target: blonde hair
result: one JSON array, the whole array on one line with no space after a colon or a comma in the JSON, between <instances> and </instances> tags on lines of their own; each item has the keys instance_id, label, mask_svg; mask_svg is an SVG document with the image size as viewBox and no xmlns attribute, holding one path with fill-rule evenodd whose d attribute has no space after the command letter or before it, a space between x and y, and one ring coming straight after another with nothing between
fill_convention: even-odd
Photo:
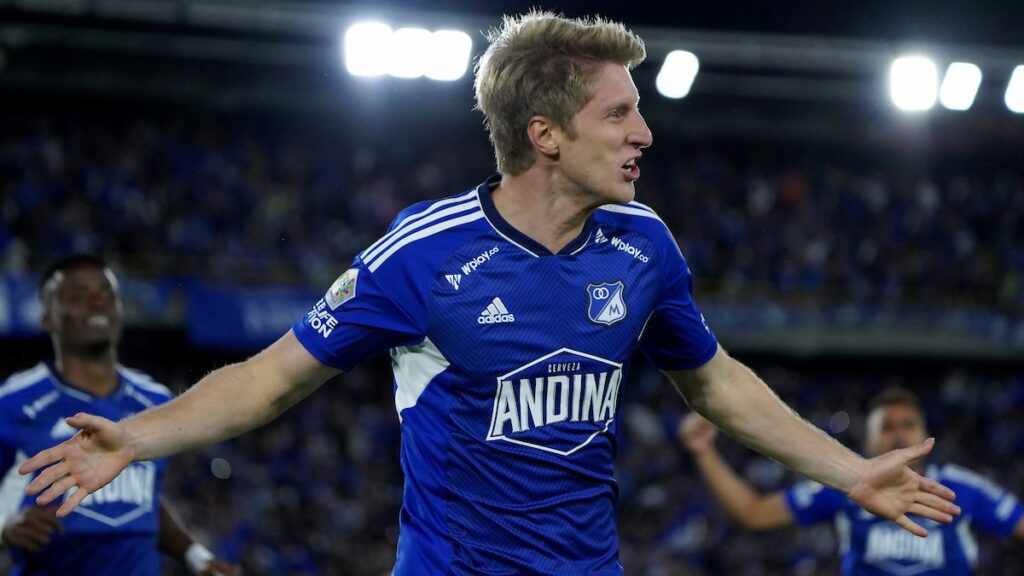
<instances>
[{"instance_id":1,"label":"blonde hair","mask_svg":"<svg viewBox=\"0 0 1024 576\"><path fill-rule=\"evenodd\" d=\"M502 26L486 34L490 45L477 64L475 82L476 107L483 112L490 139L494 147L498 170L509 175L516 175L526 170L534 162L534 151L527 133L528 119L536 115L548 116L573 138L572 118L591 98L596 75L601 65L608 62L620 64L631 70L646 58L643 40L620 24L597 17L586 19L570 19L548 12L534 10L524 15L503 17Z\"/></svg>"}]
</instances>

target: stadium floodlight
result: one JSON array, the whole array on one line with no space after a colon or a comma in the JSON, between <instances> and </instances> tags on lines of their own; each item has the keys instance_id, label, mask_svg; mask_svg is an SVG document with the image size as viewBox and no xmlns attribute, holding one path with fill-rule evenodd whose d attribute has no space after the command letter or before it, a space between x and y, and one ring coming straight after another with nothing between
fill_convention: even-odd
<instances>
[{"instance_id":1,"label":"stadium floodlight","mask_svg":"<svg viewBox=\"0 0 1024 576\"><path fill-rule=\"evenodd\" d=\"M939 100L946 109L962 111L967 110L972 106L982 79L982 73L979 67L973 64L964 62L955 62L950 64L947 69L939 91Z\"/></svg>"},{"instance_id":2,"label":"stadium floodlight","mask_svg":"<svg viewBox=\"0 0 1024 576\"><path fill-rule=\"evenodd\" d=\"M428 30L420 28L400 28L393 33L389 65L387 71L388 75L398 78L417 78L423 76L427 63L431 57L432 35Z\"/></svg>"},{"instance_id":3,"label":"stadium floodlight","mask_svg":"<svg viewBox=\"0 0 1024 576\"><path fill-rule=\"evenodd\" d=\"M472 47L472 40L470 36L462 31L452 30L439 30L433 32L430 45L430 54L426 61L425 75L432 80L447 81L456 80L464 76L468 68Z\"/></svg>"},{"instance_id":4,"label":"stadium floodlight","mask_svg":"<svg viewBox=\"0 0 1024 576\"><path fill-rule=\"evenodd\" d=\"M656 87L659 93L667 98L680 99L688 95L699 69L699 61L696 55L690 52L681 50L674 50L667 55L656 78Z\"/></svg>"},{"instance_id":5,"label":"stadium floodlight","mask_svg":"<svg viewBox=\"0 0 1024 576\"><path fill-rule=\"evenodd\" d=\"M391 62L392 41L393 33L391 28L386 24L375 22L363 22L354 24L348 28L344 36L343 46L346 69L353 75L366 77L381 76L388 72Z\"/></svg>"},{"instance_id":6,"label":"stadium floodlight","mask_svg":"<svg viewBox=\"0 0 1024 576\"><path fill-rule=\"evenodd\" d=\"M936 103L938 92L938 72L935 64L931 59L921 56L904 56L895 59L892 63L890 69L890 90L891 98L895 106L904 111L924 111L932 108Z\"/></svg>"},{"instance_id":7,"label":"stadium floodlight","mask_svg":"<svg viewBox=\"0 0 1024 576\"><path fill-rule=\"evenodd\" d=\"M1008 84L1004 99L1006 105L1008 109L1015 113L1024 114L1024 65L1018 65L1014 70Z\"/></svg>"}]
</instances>

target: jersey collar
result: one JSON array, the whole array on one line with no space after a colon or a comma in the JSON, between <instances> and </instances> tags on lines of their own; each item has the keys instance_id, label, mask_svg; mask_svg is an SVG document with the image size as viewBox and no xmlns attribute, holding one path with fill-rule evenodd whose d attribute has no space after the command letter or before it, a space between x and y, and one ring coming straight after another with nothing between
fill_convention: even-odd
<instances>
[{"instance_id":1,"label":"jersey collar","mask_svg":"<svg viewBox=\"0 0 1024 576\"><path fill-rule=\"evenodd\" d=\"M109 395L100 397L92 394L80 388L65 380L61 373L58 371L54 363L50 362L46 362L45 364L52 377L52 381L58 390L68 395L81 400L89 402L102 399L112 399L120 397L123 393L126 384L123 376L118 370L118 385L114 392Z\"/></svg>"},{"instance_id":2,"label":"jersey collar","mask_svg":"<svg viewBox=\"0 0 1024 576\"><path fill-rule=\"evenodd\" d=\"M515 228L500 215L493 202L492 193L501 182L501 174L496 172L477 188L479 201L485 218L498 233L511 243L536 257L558 255L571 255L575 254L588 244L592 236L594 227L593 216L588 217L580 234L555 254L539 243Z\"/></svg>"}]
</instances>

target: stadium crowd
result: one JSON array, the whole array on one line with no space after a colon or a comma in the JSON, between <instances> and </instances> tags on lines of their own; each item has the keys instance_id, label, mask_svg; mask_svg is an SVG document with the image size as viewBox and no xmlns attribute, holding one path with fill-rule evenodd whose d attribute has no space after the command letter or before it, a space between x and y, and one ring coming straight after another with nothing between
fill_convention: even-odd
<instances>
[{"instance_id":1,"label":"stadium crowd","mask_svg":"<svg viewBox=\"0 0 1024 576\"><path fill-rule=\"evenodd\" d=\"M36 269L54 254L77 250L99 250L131 274L199 274L221 280L273 282L319 286L329 283L357 252L375 240L401 208L419 200L457 193L483 179L494 162L485 143L452 136L445 146L399 139L373 146L315 129L277 128L237 120L207 123L151 116L131 120L21 114L0 119L0 251L7 270ZM1019 167L959 169L884 158L872 160L859 153L772 153L709 149L661 141L644 159L637 199L656 208L678 236L703 294L739 298L751 296L902 305L976 305L1011 311L1024 311L1024 174Z\"/></svg>"}]
</instances>

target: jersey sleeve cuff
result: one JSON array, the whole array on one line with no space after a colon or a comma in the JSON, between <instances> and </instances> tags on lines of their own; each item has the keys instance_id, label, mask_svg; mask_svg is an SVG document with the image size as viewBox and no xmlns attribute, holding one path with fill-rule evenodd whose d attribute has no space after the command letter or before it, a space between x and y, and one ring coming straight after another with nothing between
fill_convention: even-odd
<instances>
[{"instance_id":1,"label":"jersey sleeve cuff","mask_svg":"<svg viewBox=\"0 0 1024 576\"><path fill-rule=\"evenodd\" d=\"M315 358L324 365L347 371L352 368L319 346L316 340L317 335L309 331L304 324L302 318L292 326L292 331L302 346Z\"/></svg>"}]
</instances>

